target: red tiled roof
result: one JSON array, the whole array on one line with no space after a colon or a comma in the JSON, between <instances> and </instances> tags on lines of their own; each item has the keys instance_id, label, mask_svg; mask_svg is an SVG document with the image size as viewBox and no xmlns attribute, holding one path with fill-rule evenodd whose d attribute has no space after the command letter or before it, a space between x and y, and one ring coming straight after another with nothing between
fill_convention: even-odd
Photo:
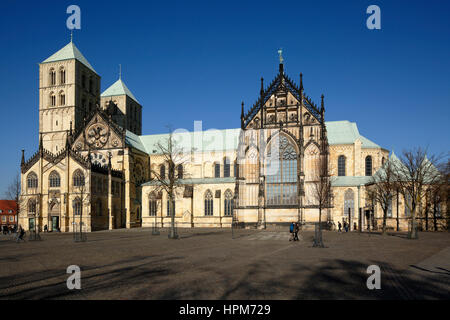
<instances>
[{"instance_id":1,"label":"red tiled roof","mask_svg":"<svg viewBox=\"0 0 450 320\"><path fill-rule=\"evenodd\" d=\"M8 210L13 210L14 215L16 212L17 206L17 202L14 200L0 200L0 210L3 210L2 214L7 214L9 213Z\"/></svg>"}]
</instances>

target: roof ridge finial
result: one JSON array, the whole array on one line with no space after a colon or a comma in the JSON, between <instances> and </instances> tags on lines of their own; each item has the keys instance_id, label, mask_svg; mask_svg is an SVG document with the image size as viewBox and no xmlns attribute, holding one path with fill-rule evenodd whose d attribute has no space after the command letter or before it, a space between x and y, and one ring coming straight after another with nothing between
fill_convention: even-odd
<instances>
[{"instance_id":1,"label":"roof ridge finial","mask_svg":"<svg viewBox=\"0 0 450 320\"><path fill-rule=\"evenodd\" d=\"M70 43L73 43L73 29L71 30L70 39Z\"/></svg>"},{"instance_id":2,"label":"roof ridge finial","mask_svg":"<svg viewBox=\"0 0 450 320\"><path fill-rule=\"evenodd\" d=\"M121 80L121 76L122 72L121 64L119 64L119 80Z\"/></svg>"},{"instance_id":3,"label":"roof ridge finial","mask_svg":"<svg viewBox=\"0 0 450 320\"><path fill-rule=\"evenodd\" d=\"M284 59L282 55L282 51L283 51L281 47L278 51L279 57L279 73L282 74L284 73Z\"/></svg>"},{"instance_id":4,"label":"roof ridge finial","mask_svg":"<svg viewBox=\"0 0 450 320\"><path fill-rule=\"evenodd\" d=\"M282 64L283 64L284 60L282 54L283 49L281 47L278 51L279 57L279 63Z\"/></svg>"}]
</instances>

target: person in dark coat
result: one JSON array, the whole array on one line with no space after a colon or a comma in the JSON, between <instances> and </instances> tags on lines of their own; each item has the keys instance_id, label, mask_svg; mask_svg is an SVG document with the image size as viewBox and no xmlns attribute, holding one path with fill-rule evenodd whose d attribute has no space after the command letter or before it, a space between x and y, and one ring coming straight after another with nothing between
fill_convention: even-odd
<instances>
[{"instance_id":1,"label":"person in dark coat","mask_svg":"<svg viewBox=\"0 0 450 320\"><path fill-rule=\"evenodd\" d=\"M295 223L294 230L294 239L292 240L297 241L299 241L298 235L299 229L299 224L297 223Z\"/></svg>"},{"instance_id":2,"label":"person in dark coat","mask_svg":"<svg viewBox=\"0 0 450 320\"><path fill-rule=\"evenodd\" d=\"M342 231L341 228L342 230L342 226L339 220L338 223L338 232L342 232Z\"/></svg>"},{"instance_id":3,"label":"person in dark coat","mask_svg":"<svg viewBox=\"0 0 450 320\"><path fill-rule=\"evenodd\" d=\"M295 242L295 234L294 236L295 230L295 223L293 222L290 226L290 231L291 235L289 239L289 241L290 241L294 240Z\"/></svg>"},{"instance_id":4,"label":"person in dark coat","mask_svg":"<svg viewBox=\"0 0 450 320\"><path fill-rule=\"evenodd\" d=\"M24 241L23 236L24 238L25 232L21 225L19 225L18 233L17 242L22 241Z\"/></svg>"}]
</instances>

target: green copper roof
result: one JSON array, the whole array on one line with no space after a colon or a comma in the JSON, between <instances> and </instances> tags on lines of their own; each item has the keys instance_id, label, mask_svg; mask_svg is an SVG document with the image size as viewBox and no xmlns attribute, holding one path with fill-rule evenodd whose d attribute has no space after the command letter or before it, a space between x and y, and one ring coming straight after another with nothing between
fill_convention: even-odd
<instances>
[{"instance_id":1,"label":"green copper roof","mask_svg":"<svg viewBox=\"0 0 450 320\"><path fill-rule=\"evenodd\" d=\"M332 177L331 178L331 185L334 187L354 187L364 185L370 182L372 178L371 176L334 176Z\"/></svg>"},{"instance_id":2,"label":"green copper roof","mask_svg":"<svg viewBox=\"0 0 450 320\"><path fill-rule=\"evenodd\" d=\"M183 131L174 133L174 140L179 148L181 148L186 152L190 152L194 147L194 151L214 151L237 150L239 137L241 129L210 130L194 132ZM348 121L332 121L326 123L328 140L330 145L348 144L352 144L359 138L362 143L362 148L379 148L381 147L363 136L360 135L356 124ZM161 134L137 136L131 132L127 131L126 136L126 142L135 148L149 154L159 154L159 150L156 143L160 142L165 144L170 134Z\"/></svg>"},{"instance_id":3,"label":"green copper roof","mask_svg":"<svg viewBox=\"0 0 450 320\"><path fill-rule=\"evenodd\" d=\"M356 123L345 120L343 121L329 121L325 123L327 131L328 141L330 145L349 144L353 144L356 139L360 139L362 143L362 148L379 148L381 147L370 140L360 134L358 129Z\"/></svg>"},{"instance_id":4,"label":"green copper roof","mask_svg":"<svg viewBox=\"0 0 450 320\"><path fill-rule=\"evenodd\" d=\"M102 98L103 97L126 95L128 96L138 103L140 103L138 101L127 87L124 82L120 79L119 79L101 94Z\"/></svg>"},{"instance_id":5,"label":"green copper roof","mask_svg":"<svg viewBox=\"0 0 450 320\"><path fill-rule=\"evenodd\" d=\"M173 135L173 139L178 149L182 149L184 152L197 151L214 151L237 150L240 131L242 129L225 129L223 130L212 130L188 132L189 131L175 132ZM157 146L158 142L166 144L170 134L162 134L138 136L128 130L126 133L126 142L133 147L149 154L159 154L160 152Z\"/></svg>"},{"instance_id":6,"label":"green copper roof","mask_svg":"<svg viewBox=\"0 0 450 320\"><path fill-rule=\"evenodd\" d=\"M79 61L94 72L96 73L96 72L87 60L75 45L72 41L64 47L42 62L42 63L46 63L60 61L64 60L75 59Z\"/></svg>"},{"instance_id":7,"label":"green copper roof","mask_svg":"<svg viewBox=\"0 0 450 320\"><path fill-rule=\"evenodd\" d=\"M181 179L179 180L179 184L185 185L202 184L216 184L231 183L235 183L235 177L222 177L220 178L201 178ZM141 186L154 186L162 184L156 180L152 180L154 181L149 181L142 184Z\"/></svg>"}]
</instances>

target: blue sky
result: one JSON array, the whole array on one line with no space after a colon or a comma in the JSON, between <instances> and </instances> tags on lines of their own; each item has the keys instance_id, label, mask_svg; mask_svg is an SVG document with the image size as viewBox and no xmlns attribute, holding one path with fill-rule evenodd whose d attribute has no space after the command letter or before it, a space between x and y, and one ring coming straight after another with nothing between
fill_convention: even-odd
<instances>
[{"instance_id":1,"label":"blue sky","mask_svg":"<svg viewBox=\"0 0 450 320\"><path fill-rule=\"evenodd\" d=\"M268 84L278 72L278 48L283 47L286 71L294 80L303 72L305 92L319 104L321 93L325 95L326 120L355 120L361 133L383 147L398 152L416 146L426 146L431 153L449 152L450 68L450 1L440 1L184 1L46 1L32 2L3 0L0 4L1 68L0 86L3 135L1 140L0 195L19 168L21 149L25 149L27 159L38 149L38 64L69 42L70 34L66 27L66 8L73 3L81 7L81 29L74 32L74 42L101 77L102 92L118 78L118 64L122 64L122 78L143 106L143 135L166 132L166 125L192 130L194 120L203 120L203 128L239 128L241 100L248 108L258 97L261 75ZM381 9L381 30L367 30L366 25L366 7L376 3Z\"/></svg>"}]
</instances>

